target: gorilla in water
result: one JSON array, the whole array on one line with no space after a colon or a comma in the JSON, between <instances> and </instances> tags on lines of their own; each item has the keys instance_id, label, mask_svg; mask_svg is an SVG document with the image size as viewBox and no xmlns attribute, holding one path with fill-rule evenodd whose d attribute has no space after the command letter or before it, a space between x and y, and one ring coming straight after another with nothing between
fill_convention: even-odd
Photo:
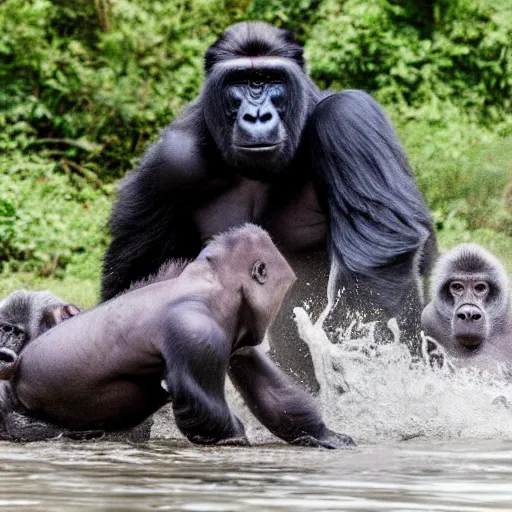
<instances>
[{"instance_id":1,"label":"gorilla in water","mask_svg":"<svg viewBox=\"0 0 512 512\"><path fill-rule=\"evenodd\" d=\"M171 400L177 427L192 442L202 444L246 444L244 426L228 407L225 397L225 380L227 373L251 411L272 433L292 444L333 448L354 445L349 437L330 431L325 425L311 397L297 386L257 348L276 315L288 289L295 280L295 275L266 232L255 225L247 225L215 237L192 263L172 262L164 266L156 276L134 286L129 292L79 315L39 336L24 349L13 382L13 412L29 414L69 429L118 431L138 424ZM163 378L166 384L166 390L161 384Z\"/></svg>"},{"instance_id":2,"label":"gorilla in water","mask_svg":"<svg viewBox=\"0 0 512 512\"><path fill-rule=\"evenodd\" d=\"M483 248L475 244L463 244L456 247L441 257L434 268L432 301L425 307L422 316L422 327L427 335L431 336L442 345L458 366L472 366L489 370L497 368L498 364L512 365L512 318L510 310L510 300L507 275L499 260Z\"/></svg>"},{"instance_id":3,"label":"gorilla in water","mask_svg":"<svg viewBox=\"0 0 512 512\"><path fill-rule=\"evenodd\" d=\"M285 304L270 337L275 358L282 367L313 388L316 384L306 345L299 338L291 316L293 307L312 297L310 313L317 314L327 305L326 292L330 272L333 290L343 288L342 303L337 311L363 313L362 320L388 319L395 316L409 339L418 333L422 306L419 279L429 268L436 246L431 217L416 185L406 157L392 127L379 105L365 92L352 90L334 94L320 91L305 72L303 50L290 33L262 22L246 22L233 25L205 52L206 79L201 94L180 117L164 129L159 140L146 152L137 169L123 181L109 222L113 240L103 261L102 300L106 301L157 270L168 258L195 258L208 238L233 226L252 221L268 230L300 279Z\"/></svg>"}]
</instances>

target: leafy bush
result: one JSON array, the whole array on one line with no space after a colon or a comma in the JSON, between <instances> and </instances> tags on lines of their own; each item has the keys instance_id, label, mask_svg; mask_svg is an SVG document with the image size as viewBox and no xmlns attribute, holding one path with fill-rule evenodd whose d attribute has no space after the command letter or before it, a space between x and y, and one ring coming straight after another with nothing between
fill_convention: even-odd
<instances>
[{"instance_id":1,"label":"leafy bush","mask_svg":"<svg viewBox=\"0 0 512 512\"><path fill-rule=\"evenodd\" d=\"M361 0L348 0L342 3L335 0L325 0L318 15L320 20L312 31L307 47L313 77L324 86L336 88L358 88L372 91L381 102L399 107L407 115L425 118L425 108L419 112L410 109L430 105L439 118L439 103L453 103L466 111L470 111L482 121L493 122L505 115L509 108L512 95L512 59L510 46L512 39L512 7L504 2L483 2L468 0L440 0L428 2L415 2L403 0L376 0L372 2Z\"/></svg>"},{"instance_id":2,"label":"leafy bush","mask_svg":"<svg viewBox=\"0 0 512 512\"><path fill-rule=\"evenodd\" d=\"M223 0L165 1L147 2L128 0L94 2L87 0L76 2L41 0L8 0L0 7L0 55L2 59L0 78L4 86L0 92L0 105L6 124L17 124L31 143L31 151L48 145L52 151L63 152L98 175L117 177L133 166L133 156L141 152L148 139L172 119L183 105L197 94L202 78L202 56L206 47L232 18L218 18L224 4ZM70 154L69 139L82 141ZM27 140L21 139L13 144L20 149L26 149Z\"/></svg>"},{"instance_id":3,"label":"leafy bush","mask_svg":"<svg viewBox=\"0 0 512 512\"><path fill-rule=\"evenodd\" d=\"M304 43L313 76L324 88L358 87L370 91L388 107L399 126L420 184L434 213L443 244L478 233L484 238L499 231L502 242L512 233L511 209L506 207L512 189L509 150L512 116L507 115L512 91L512 69L510 47L512 36L512 5L509 0L296 0L75 0L0 0L0 261L10 286L29 275L75 278L92 282L99 278L101 256L108 241L105 227L112 200L112 182L134 167L146 144L198 93L203 79L202 60L205 50L228 25L242 19L261 19L293 30ZM483 159L487 145L501 156L493 161ZM497 132L510 138L498 139Z\"/></svg>"},{"instance_id":4,"label":"leafy bush","mask_svg":"<svg viewBox=\"0 0 512 512\"><path fill-rule=\"evenodd\" d=\"M83 277L98 276L99 269L91 269L90 261L94 260L99 262L106 245L107 239L104 228L111 204L109 187L104 187L96 181L91 184L87 179L72 173L66 175L56 171L56 165L36 155L26 156L15 154L6 159L0 156L0 263L3 262L4 271L36 271L43 276L55 275L62 276L64 268Z\"/></svg>"}]
</instances>

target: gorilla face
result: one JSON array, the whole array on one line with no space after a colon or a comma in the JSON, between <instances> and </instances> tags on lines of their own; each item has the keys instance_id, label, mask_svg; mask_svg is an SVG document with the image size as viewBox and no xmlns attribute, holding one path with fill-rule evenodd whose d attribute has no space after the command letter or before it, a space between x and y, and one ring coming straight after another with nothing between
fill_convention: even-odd
<instances>
[{"instance_id":1,"label":"gorilla face","mask_svg":"<svg viewBox=\"0 0 512 512\"><path fill-rule=\"evenodd\" d=\"M500 262L492 255L476 244L462 244L441 257L434 270L433 283L434 293L431 301L425 308L422 315L422 326L426 333L444 345L447 350L457 357L471 357L483 351L489 352L496 348L498 341L502 339L510 325L508 282L506 273Z\"/></svg>"},{"instance_id":2,"label":"gorilla face","mask_svg":"<svg viewBox=\"0 0 512 512\"><path fill-rule=\"evenodd\" d=\"M489 332L488 317L485 311L489 308L488 300L491 287L490 283L485 280L475 279L470 275L465 275L450 281L445 286L445 293L448 299L453 305L453 313L452 324L454 341L458 344L470 350L478 348L483 341L487 338Z\"/></svg>"},{"instance_id":3,"label":"gorilla face","mask_svg":"<svg viewBox=\"0 0 512 512\"><path fill-rule=\"evenodd\" d=\"M247 70L230 74L224 91L227 114L234 119L232 138L232 144L236 153L247 160L254 157L268 159L278 154L285 141L286 133L280 116L284 113L284 104L287 93L286 82L279 72L275 73L271 70Z\"/></svg>"},{"instance_id":4,"label":"gorilla face","mask_svg":"<svg viewBox=\"0 0 512 512\"><path fill-rule=\"evenodd\" d=\"M218 64L213 69L205 85L203 96L203 105L206 124L224 160L248 178L262 180L271 179L288 166L298 148L308 112L308 102L302 81L303 73L297 65L287 59L268 57L240 58Z\"/></svg>"}]
</instances>

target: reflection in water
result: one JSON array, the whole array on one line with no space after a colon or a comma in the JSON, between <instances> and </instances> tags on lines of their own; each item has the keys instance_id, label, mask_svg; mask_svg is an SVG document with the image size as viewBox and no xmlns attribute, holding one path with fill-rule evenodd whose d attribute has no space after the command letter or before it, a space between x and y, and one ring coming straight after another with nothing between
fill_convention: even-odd
<instances>
[{"instance_id":1,"label":"reflection in water","mask_svg":"<svg viewBox=\"0 0 512 512\"><path fill-rule=\"evenodd\" d=\"M224 511L310 510L379 511L512 511L512 440L512 391L512 385L497 377L468 371L453 373L448 369L434 370L422 364L414 364L404 346L394 342L384 345L376 345L370 337L353 340L346 336L343 343L333 344L328 340L319 323L314 324L302 308L295 311L300 335L315 352L314 366L321 385L320 402L330 427L353 436L360 444L356 450L340 451L301 449L279 443L253 419L232 389L228 393L231 403L246 425L249 439L260 446L249 448L193 447L181 439L165 410L158 414L153 439L148 445L94 442L78 443L59 441L21 445L0 443L0 511L52 511L89 510L114 511L149 510Z\"/></svg>"}]
</instances>

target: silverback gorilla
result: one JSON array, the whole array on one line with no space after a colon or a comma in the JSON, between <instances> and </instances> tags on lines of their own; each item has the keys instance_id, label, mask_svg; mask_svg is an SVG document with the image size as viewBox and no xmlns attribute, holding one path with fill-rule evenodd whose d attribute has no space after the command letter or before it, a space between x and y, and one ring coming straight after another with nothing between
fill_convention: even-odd
<instances>
[{"instance_id":1,"label":"silverback gorilla","mask_svg":"<svg viewBox=\"0 0 512 512\"><path fill-rule=\"evenodd\" d=\"M61 299L48 291L33 292L25 290L18 290L13 292L0 302L0 380L7 380L11 378L16 369L18 361L18 355L27 343L47 330L81 312L76 306L66 303Z\"/></svg>"},{"instance_id":2,"label":"silverback gorilla","mask_svg":"<svg viewBox=\"0 0 512 512\"><path fill-rule=\"evenodd\" d=\"M353 445L351 438L330 431L324 424L310 396L294 384L257 348L278 311L287 290L295 280L295 275L266 232L253 224L216 236L191 264L169 264L148 281L136 284L131 291L79 315L47 332L29 344L22 353L13 386L20 403L37 416L68 428L117 430L137 425L171 399L177 426L190 441L201 444L247 444L242 423L229 409L225 399L225 379L227 373L253 413L271 432L292 444L333 448ZM160 385L164 378L168 392Z\"/></svg>"},{"instance_id":3,"label":"silverback gorilla","mask_svg":"<svg viewBox=\"0 0 512 512\"><path fill-rule=\"evenodd\" d=\"M442 345L459 366L474 366L482 369L493 370L500 364L512 364L512 322L507 275L502 265L497 258L476 244L462 244L441 257L435 267L433 275L433 293L432 300L425 308L422 315L422 327L427 335L431 336Z\"/></svg>"},{"instance_id":4,"label":"silverback gorilla","mask_svg":"<svg viewBox=\"0 0 512 512\"><path fill-rule=\"evenodd\" d=\"M327 302L325 297L330 268L343 290L344 305L337 310L366 312L366 319L395 317L409 335L418 333L421 306L419 279L428 269L436 246L430 215L415 182L404 153L391 126L379 105L366 93L352 90L334 94L321 92L304 71L303 49L288 32L259 21L233 24L205 53L206 78L201 94L184 113L163 131L159 140L147 151L136 170L124 180L109 222L113 239L103 262L102 300L110 299L138 280L155 272L168 258L194 258L210 236L246 222L253 222L267 229L300 278L299 284L289 296L269 338L278 364L305 383L315 388L311 361L305 345L299 338L292 320L292 307L314 296L312 313L320 312Z\"/></svg>"}]
</instances>

